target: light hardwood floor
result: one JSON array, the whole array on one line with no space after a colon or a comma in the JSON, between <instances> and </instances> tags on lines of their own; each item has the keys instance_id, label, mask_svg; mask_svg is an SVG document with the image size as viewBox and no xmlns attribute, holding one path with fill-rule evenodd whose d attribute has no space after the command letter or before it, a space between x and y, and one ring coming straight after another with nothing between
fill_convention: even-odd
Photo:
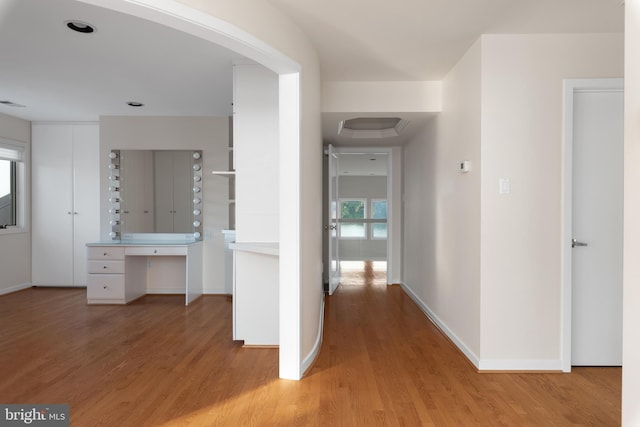
<instances>
[{"instance_id":1,"label":"light hardwood floor","mask_svg":"<svg viewBox=\"0 0 640 427\"><path fill-rule=\"evenodd\" d=\"M206 296L184 308L182 296L149 295L127 306L87 306L83 289L31 289L0 297L0 403L70 403L72 426L294 426L559 426L582 425L615 426L620 424L621 369L617 368L578 368L570 374L478 374L450 342L433 326L398 286L345 284L327 301L323 349L312 368L300 382L277 379L278 353L277 349L243 349L240 343L231 341L231 302L227 296Z\"/></svg>"}]
</instances>

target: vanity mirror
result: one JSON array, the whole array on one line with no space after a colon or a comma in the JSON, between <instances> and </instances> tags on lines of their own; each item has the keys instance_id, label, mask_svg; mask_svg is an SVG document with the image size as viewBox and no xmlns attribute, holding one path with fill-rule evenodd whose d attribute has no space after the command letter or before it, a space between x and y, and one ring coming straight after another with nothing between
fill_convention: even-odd
<instances>
[{"instance_id":1,"label":"vanity mirror","mask_svg":"<svg viewBox=\"0 0 640 427\"><path fill-rule=\"evenodd\" d=\"M195 240L200 240L202 232L202 152L198 150L112 150L109 155L110 161L110 177L109 175L111 237L116 240L125 239L128 235L144 233L164 233L193 234Z\"/></svg>"}]
</instances>

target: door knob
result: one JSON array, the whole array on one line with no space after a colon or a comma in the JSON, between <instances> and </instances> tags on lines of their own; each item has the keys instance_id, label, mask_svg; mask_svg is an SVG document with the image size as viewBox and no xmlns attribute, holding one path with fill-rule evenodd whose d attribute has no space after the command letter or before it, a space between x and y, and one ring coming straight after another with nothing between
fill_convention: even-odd
<instances>
[{"instance_id":1,"label":"door knob","mask_svg":"<svg viewBox=\"0 0 640 427\"><path fill-rule=\"evenodd\" d=\"M588 244L583 242L577 241L574 237L572 240L572 248L577 247L579 246L584 247L588 246Z\"/></svg>"}]
</instances>

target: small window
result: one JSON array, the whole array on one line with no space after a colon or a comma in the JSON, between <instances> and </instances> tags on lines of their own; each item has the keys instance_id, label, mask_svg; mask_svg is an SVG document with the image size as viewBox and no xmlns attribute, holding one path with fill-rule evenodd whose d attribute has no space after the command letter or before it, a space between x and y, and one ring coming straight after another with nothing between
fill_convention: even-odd
<instances>
[{"instance_id":1,"label":"small window","mask_svg":"<svg viewBox=\"0 0 640 427\"><path fill-rule=\"evenodd\" d=\"M16 194L16 162L8 160L0 159L0 229L5 229L8 227L16 225L16 203L17 199Z\"/></svg>"},{"instance_id":2,"label":"small window","mask_svg":"<svg viewBox=\"0 0 640 427\"><path fill-rule=\"evenodd\" d=\"M19 142L0 138L0 233L15 231L22 231L26 226L26 214L25 210L26 190L26 170L25 166L26 150L26 144Z\"/></svg>"},{"instance_id":3,"label":"small window","mask_svg":"<svg viewBox=\"0 0 640 427\"><path fill-rule=\"evenodd\" d=\"M340 238L355 239L366 239L367 235L364 220L366 217L366 199L345 199L340 201L340 217L343 221L339 224L339 230Z\"/></svg>"},{"instance_id":4,"label":"small window","mask_svg":"<svg viewBox=\"0 0 640 427\"><path fill-rule=\"evenodd\" d=\"M372 239L387 239L387 225L386 221L387 217L387 199L371 199L371 211L372 213L371 218L377 220L385 220L385 223L380 222L371 224L371 233Z\"/></svg>"}]
</instances>

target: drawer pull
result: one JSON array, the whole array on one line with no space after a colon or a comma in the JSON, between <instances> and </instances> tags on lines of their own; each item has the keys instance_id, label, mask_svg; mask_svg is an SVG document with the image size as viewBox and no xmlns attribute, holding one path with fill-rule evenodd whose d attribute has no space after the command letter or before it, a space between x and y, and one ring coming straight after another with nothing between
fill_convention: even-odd
<instances>
[{"instance_id":1,"label":"drawer pull","mask_svg":"<svg viewBox=\"0 0 640 427\"><path fill-rule=\"evenodd\" d=\"M107 286L105 285L103 285L103 289L107 289Z\"/></svg>"},{"instance_id":2,"label":"drawer pull","mask_svg":"<svg viewBox=\"0 0 640 427\"><path fill-rule=\"evenodd\" d=\"M157 254L157 250L154 250L154 254Z\"/></svg>"},{"instance_id":3,"label":"drawer pull","mask_svg":"<svg viewBox=\"0 0 640 427\"><path fill-rule=\"evenodd\" d=\"M104 251L103 256L107 256L108 254L109 253L105 252Z\"/></svg>"},{"instance_id":4,"label":"drawer pull","mask_svg":"<svg viewBox=\"0 0 640 427\"><path fill-rule=\"evenodd\" d=\"M107 269L108 267L107 266L103 266L103 269Z\"/></svg>"}]
</instances>

